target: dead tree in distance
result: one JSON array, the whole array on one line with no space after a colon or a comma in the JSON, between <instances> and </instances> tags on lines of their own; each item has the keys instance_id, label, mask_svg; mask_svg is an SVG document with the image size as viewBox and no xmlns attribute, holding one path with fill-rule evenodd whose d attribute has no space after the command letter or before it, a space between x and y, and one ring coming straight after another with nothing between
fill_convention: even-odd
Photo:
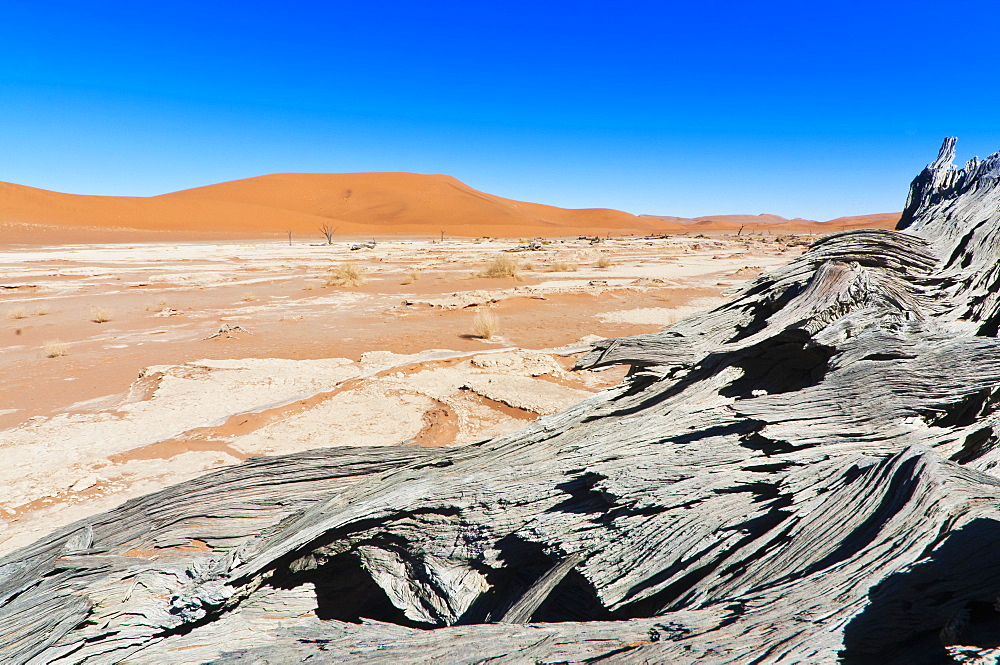
<instances>
[{"instance_id":1,"label":"dead tree in distance","mask_svg":"<svg viewBox=\"0 0 1000 665\"><path fill-rule=\"evenodd\" d=\"M332 245L332 240L335 234L339 227L333 227L330 223L325 223L320 226L320 229L326 240L326 245Z\"/></svg>"}]
</instances>

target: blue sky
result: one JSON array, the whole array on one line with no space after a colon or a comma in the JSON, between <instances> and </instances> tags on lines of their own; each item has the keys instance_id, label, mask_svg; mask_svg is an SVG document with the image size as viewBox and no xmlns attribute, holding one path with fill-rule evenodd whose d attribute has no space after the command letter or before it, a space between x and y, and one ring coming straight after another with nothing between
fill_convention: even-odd
<instances>
[{"instance_id":1,"label":"blue sky","mask_svg":"<svg viewBox=\"0 0 1000 665\"><path fill-rule=\"evenodd\" d=\"M518 2L148 2L30 2L6 0L0 6L0 180L72 193L144 196L273 172L407 171L452 174L474 187L501 196L568 207L613 207L631 212L688 216L731 213L771 213L817 219L902 209L909 180L934 157L942 136L957 135L960 159L1000 150L1000 62L993 43L1000 20L1000 1L924 2Z\"/></svg>"}]
</instances>

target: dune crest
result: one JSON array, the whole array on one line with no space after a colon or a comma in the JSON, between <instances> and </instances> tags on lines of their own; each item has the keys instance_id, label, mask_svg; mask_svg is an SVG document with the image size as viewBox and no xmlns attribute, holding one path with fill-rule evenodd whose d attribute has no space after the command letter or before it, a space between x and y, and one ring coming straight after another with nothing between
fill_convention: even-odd
<instances>
[{"instance_id":1,"label":"dune crest","mask_svg":"<svg viewBox=\"0 0 1000 665\"><path fill-rule=\"evenodd\" d=\"M356 173L334 174L281 173L222 183L150 197L74 195L0 182L0 225L8 229L21 228L21 237L33 229L49 234L59 229L91 229L96 232L125 231L188 233L220 233L250 235L295 233L315 234L324 223L333 226L341 236L396 235L438 235L513 237L543 237L736 231L745 226L783 232L826 232L865 227L892 228L899 214L886 214L840 219L825 223L767 215L724 215L692 219L666 216L637 215L607 208L569 209L508 199L481 192L450 176L409 173Z\"/></svg>"}]
</instances>

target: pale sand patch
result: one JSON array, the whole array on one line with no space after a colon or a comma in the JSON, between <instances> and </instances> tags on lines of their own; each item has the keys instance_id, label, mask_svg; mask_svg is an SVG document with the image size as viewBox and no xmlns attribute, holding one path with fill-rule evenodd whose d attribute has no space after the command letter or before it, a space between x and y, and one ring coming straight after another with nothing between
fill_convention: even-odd
<instances>
[{"instance_id":1,"label":"pale sand patch","mask_svg":"<svg viewBox=\"0 0 1000 665\"><path fill-rule=\"evenodd\" d=\"M81 469L112 456L178 436L191 429L216 425L237 413L263 409L278 403L330 388L359 374L359 369L346 359L293 361L280 359L245 359L241 360L208 360L176 366L154 366L146 368L131 392L115 410L81 414L62 414L49 418L37 417L22 425L0 433L0 450L8 462L0 467L0 483L6 490L0 501L0 509L11 509L73 485L86 475ZM151 388L148 398L141 393Z\"/></svg>"},{"instance_id":2,"label":"pale sand patch","mask_svg":"<svg viewBox=\"0 0 1000 665\"><path fill-rule=\"evenodd\" d=\"M531 414L523 414L530 417L514 417L498 410L495 404L488 404L473 393L463 391L440 401L453 409L457 416L459 430L454 440L454 445L460 446L516 431L524 427L530 419Z\"/></svg>"},{"instance_id":3,"label":"pale sand patch","mask_svg":"<svg viewBox=\"0 0 1000 665\"><path fill-rule=\"evenodd\" d=\"M561 366L556 362L552 356L544 353L527 351L517 351L478 355L469 360L474 366L489 370L511 371L525 374L532 377L552 373L557 373L563 371Z\"/></svg>"},{"instance_id":4,"label":"pale sand patch","mask_svg":"<svg viewBox=\"0 0 1000 665\"><path fill-rule=\"evenodd\" d=\"M383 350L379 351L371 351L361 354L360 364L364 371L365 375L371 375L395 367L425 363L444 361L468 356L468 352L459 352L448 349L432 349L412 354L401 354Z\"/></svg>"},{"instance_id":5,"label":"pale sand patch","mask_svg":"<svg viewBox=\"0 0 1000 665\"><path fill-rule=\"evenodd\" d=\"M668 326L692 315L712 308L725 303L728 299L720 298L701 298L691 301L688 305L672 307L653 307L629 309L604 312L597 315L598 319L605 322Z\"/></svg>"},{"instance_id":6,"label":"pale sand patch","mask_svg":"<svg viewBox=\"0 0 1000 665\"><path fill-rule=\"evenodd\" d=\"M668 326L691 314L702 310L692 307L677 307L671 308L661 307L641 308L600 313L596 317L603 322L629 323L634 324Z\"/></svg>"},{"instance_id":7,"label":"pale sand patch","mask_svg":"<svg viewBox=\"0 0 1000 665\"><path fill-rule=\"evenodd\" d=\"M231 439L232 447L248 455L285 454L322 447L343 446L377 446L396 445L416 436L423 426L422 414L433 406L432 401L425 396L402 392L404 388L399 381L376 380L366 382L357 389L337 394L317 406L246 435Z\"/></svg>"},{"instance_id":8,"label":"pale sand patch","mask_svg":"<svg viewBox=\"0 0 1000 665\"><path fill-rule=\"evenodd\" d=\"M437 400L443 400L457 393L463 385L468 374L460 365L449 367L443 367L427 369L415 372L405 377L406 384L410 389ZM394 376L399 380L403 380L403 373Z\"/></svg>"},{"instance_id":9,"label":"pale sand patch","mask_svg":"<svg viewBox=\"0 0 1000 665\"><path fill-rule=\"evenodd\" d=\"M476 290L464 292L457 292L435 297L411 298L406 299L403 304L408 306L421 305L451 310L494 303L505 297L526 292L525 290L508 289L491 291L483 290Z\"/></svg>"},{"instance_id":10,"label":"pale sand patch","mask_svg":"<svg viewBox=\"0 0 1000 665\"><path fill-rule=\"evenodd\" d=\"M481 395L519 409L530 411L542 415L549 415L570 407L593 394L586 391L572 388L538 379L498 374L476 374L468 377L464 383L468 388Z\"/></svg>"}]
</instances>

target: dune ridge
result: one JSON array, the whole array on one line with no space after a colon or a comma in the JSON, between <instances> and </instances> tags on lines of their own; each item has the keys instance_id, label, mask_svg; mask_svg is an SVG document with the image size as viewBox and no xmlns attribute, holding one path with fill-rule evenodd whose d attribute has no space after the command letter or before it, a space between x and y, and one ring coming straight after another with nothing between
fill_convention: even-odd
<instances>
[{"instance_id":1,"label":"dune ridge","mask_svg":"<svg viewBox=\"0 0 1000 665\"><path fill-rule=\"evenodd\" d=\"M764 231L782 233L817 233L822 234L848 230L872 228L893 229L901 216L900 212L838 217L831 220L821 221L798 218L788 219L774 214L745 215L739 214L703 216L695 218L686 218L667 216L639 215L643 218L652 218L680 225L686 231L722 231L755 233Z\"/></svg>"},{"instance_id":2,"label":"dune ridge","mask_svg":"<svg viewBox=\"0 0 1000 665\"><path fill-rule=\"evenodd\" d=\"M450 176L396 172L328 174L280 173L227 182L150 197L76 195L0 182L0 234L10 240L26 241L35 232L49 236L64 229L135 238L135 232L185 234L283 235L287 232L316 235L323 224L332 225L340 236L437 235L512 237L551 237L581 235L664 234L711 231L737 231L740 227L765 228L771 231L825 233L851 228L891 228L898 219L898 213L839 218L828 222L784 218L773 215L727 215L690 218L632 214L607 208L571 209L513 200L482 192Z\"/></svg>"}]
</instances>

